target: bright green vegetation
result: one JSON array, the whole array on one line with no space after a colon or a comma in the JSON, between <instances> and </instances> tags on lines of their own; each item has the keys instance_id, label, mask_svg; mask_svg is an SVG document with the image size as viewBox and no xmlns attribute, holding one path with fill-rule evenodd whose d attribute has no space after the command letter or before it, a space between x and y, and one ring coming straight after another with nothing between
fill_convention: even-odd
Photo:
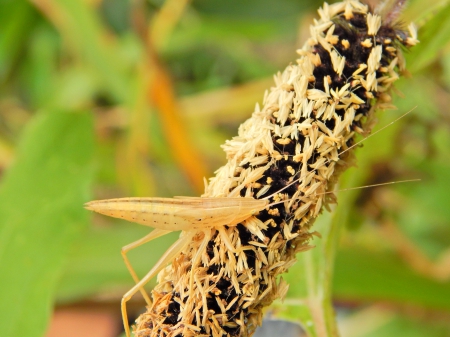
<instances>
[{"instance_id":1,"label":"bright green vegetation","mask_svg":"<svg viewBox=\"0 0 450 337\"><path fill-rule=\"evenodd\" d=\"M255 103L262 101L264 90L271 86L271 75L295 60L295 50L299 45L299 30L306 34L314 10L322 3L310 1L196 1L185 7L183 1L110 1L36 0L32 2L5 0L0 15L0 336L44 336L54 306L93 300L106 293L118 311L121 294L133 285L120 255L120 248L146 234L149 228L94 216L82 208L83 203L97 197L201 195L203 180L226 161L219 145L237 133L238 124L250 116ZM402 78L396 85L402 95L394 95L398 111L379 112L379 127L414 107L418 107L405 118L365 142L357 152L357 166L344 175L340 188L421 177L421 182L338 193L339 205L332 214L327 213L315 224L323 239L314 239L316 249L298 255L298 262L285 277L292 286L284 303L275 303L277 314L305 324L312 337L318 335L316 317L332 320L331 301L344 311L339 320L344 336L450 336L450 219L449 194L450 170L450 92L450 6L436 0L424 2L415 0L406 11L403 19L420 23L419 45L406 55L411 78ZM139 275L143 275L177 236L169 236L129 254ZM163 21L157 12L160 6L173 6Z\"/></svg>"}]
</instances>

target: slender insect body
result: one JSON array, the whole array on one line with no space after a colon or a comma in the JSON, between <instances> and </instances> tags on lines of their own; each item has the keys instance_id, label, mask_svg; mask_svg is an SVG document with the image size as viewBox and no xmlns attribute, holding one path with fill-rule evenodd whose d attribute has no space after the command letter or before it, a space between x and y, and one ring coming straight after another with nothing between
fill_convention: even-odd
<instances>
[{"instance_id":1,"label":"slender insect body","mask_svg":"<svg viewBox=\"0 0 450 337\"><path fill-rule=\"evenodd\" d=\"M173 199L169 198L125 198L91 201L84 206L88 209L106 215L159 229L171 231L177 231L181 230L186 231L199 230L221 226L235 226L249 217L265 208L268 204L268 199L238 198L214 198L178 197Z\"/></svg>"},{"instance_id":2,"label":"slender insect body","mask_svg":"<svg viewBox=\"0 0 450 337\"><path fill-rule=\"evenodd\" d=\"M169 263L191 242L198 232L203 232L201 247L192 262L190 283L193 290L194 271L201 258L200 252L204 250L211 237L211 229L216 229L229 250L234 252L235 250L225 230L225 226L236 226L248 219L268 206L272 195L262 199L235 197L206 198L196 197L154 198L123 198L91 201L85 204L85 208L105 215L126 220L155 228L152 232L143 238L124 247L122 253L126 265L136 284L122 299L122 314L124 323L128 321L126 303L137 291L141 291L142 295L150 306L151 302L143 286ZM180 230L184 233L164 254L144 278L140 279L137 276L126 255L128 251L167 233ZM125 323L126 335L130 336L129 326ZM261 232L256 230L256 235L262 236Z\"/></svg>"}]
</instances>

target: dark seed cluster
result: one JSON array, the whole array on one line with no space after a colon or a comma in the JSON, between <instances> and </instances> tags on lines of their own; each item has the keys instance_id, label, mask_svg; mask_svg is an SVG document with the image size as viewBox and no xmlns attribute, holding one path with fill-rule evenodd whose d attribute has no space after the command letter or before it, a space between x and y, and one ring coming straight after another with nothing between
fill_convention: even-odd
<instances>
[{"instance_id":1,"label":"dark seed cluster","mask_svg":"<svg viewBox=\"0 0 450 337\"><path fill-rule=\"evenodd\" d=\"M153 304L137 321L135 336L250 336L262 320L262 309L276 299L284 296L289 286L281 279L277 283L277 277L295 263L295 254L310 248L307 244L311 238L310 228L324 206L334 202L334 195L323 193L330 190L339 176L352 162L352 151L346 151L354 142L355 134L363 134L371 130L375 108L390 108L389 90L405 66L400 49L411 47L418 42L414 26L410 25L406 31L389 24L384 25L380 16L370 13L367 6L357 1L350 0L331 5L325 4L319 11L320 18L311 26L311 36L299 53L297 61L275 76L275 85L265 95L262 109L257 105L251 117L240 126L238 135L223 145L228 161L210 181L205 192L204 197L243 197L259 199L269 196L269 203L279 202L249 217L237 226L221 225L222 235L213 227L208 244L201 246L206 234L200 230L187 248L158 277L158 284L153 292ZM199 265L191 271L191 264L200 247L204 247ZM229 249L229 242L235 249Z\"/></svg>"}]
</instances>

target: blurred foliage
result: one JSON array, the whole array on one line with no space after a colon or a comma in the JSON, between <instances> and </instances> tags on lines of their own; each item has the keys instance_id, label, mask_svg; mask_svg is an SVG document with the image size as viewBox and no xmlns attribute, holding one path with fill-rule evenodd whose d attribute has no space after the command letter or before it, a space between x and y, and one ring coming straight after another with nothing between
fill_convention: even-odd
<instances>
[{"instance_id":1,"label":"blurred foliage","mask_svg":"<svg viewBox=\"0 0 450 337\"><path fill-rule=\"evenodd\" d=\"M321 2L290 0L272 1L164 0L40 0L28 1L3 0L0 15L0 196L0 330L4 336L44 336L53 306L72 303L112 303L119 310L120 295L133 284L121 259L119 248L145 235L149 228L89 215L82 207L83 202L107 197L201 195L204 179L226 161L219 145L236 134L239 124L251 115L255 102L261 102L264 91L271 86L271 75L295 60L295 52L308 34L308 26ZM292 286L284 303L276 303L270 312L302 323L311 336L317 336L325 325L331 337L334 333L332 302L336 306L340 328L344 336L450 336L450 215L448 186L450 181L450 117L448 108L450 81L450 5L445 1L415 1L407 9L402 19L419 23L419 45L406 55L411 75L399 81L395 103L400 110L379 113L379 125L384 125L417 105L410 114L363 143L357 154L357 166L343 176L340 188L421 177L422 182L341 192L338 207L317 221L316 228L323 236L314 240L315 249L298 256L298 262L285 277ZM138 274L143 275L176 237L176 233L129 253ZM135 307L142 308L145 304L137 297Z\"/></svg>"}]
</instances>

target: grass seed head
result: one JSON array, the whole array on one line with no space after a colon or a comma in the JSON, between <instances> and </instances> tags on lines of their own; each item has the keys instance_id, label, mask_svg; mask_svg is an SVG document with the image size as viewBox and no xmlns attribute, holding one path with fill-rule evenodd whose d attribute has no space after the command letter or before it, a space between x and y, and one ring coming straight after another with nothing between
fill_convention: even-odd
<instances>
[{"instance_id":1,"label":"grass seed head","mask_svg":"<svg viewBox=\"0 0 450 337\"><path fill-rule=\"evenodd\" d=\"M320 17L310 28L311 36L298 52L300 56L296 62L274 76L275 85L265 95L262 109L257 105L251 117L240 126L238 135L223 145L228 161L210 181L206 188L204 197L238 196L260 198L273 194L271 201L298 199L280 203L260 212L240 225L228 228L220 236L216 230L201 257L201 266L194 271L195 282L190 283L190 264L201 244L194 240L169 268L164 270L153 293L154 303L137 321L135 336L250 336L262 321L262 309L286 294L287 286L284 281L277 282L277 276L287 270L295 261L295 254L311 248L308 244L313 234L310 229L322 209L335 201L333 194L323 194L332 188L341 173L354 163L353 152L345 150L353 145L355 135L369 133L373 125L375 109L390 107L389 90L405 67L400 49L410 47L418 43L416 29L412 24L405 30L384 22L379 14L369 12L367 6L355 0L324 5L318 12ZM286 188L293 180L299 178L297 182ZM282 195L275 193L284 188ZM230 242L235 249L229 250ZM226 245L222 235L226 235Z\"/></svg>"}]
</instances>

